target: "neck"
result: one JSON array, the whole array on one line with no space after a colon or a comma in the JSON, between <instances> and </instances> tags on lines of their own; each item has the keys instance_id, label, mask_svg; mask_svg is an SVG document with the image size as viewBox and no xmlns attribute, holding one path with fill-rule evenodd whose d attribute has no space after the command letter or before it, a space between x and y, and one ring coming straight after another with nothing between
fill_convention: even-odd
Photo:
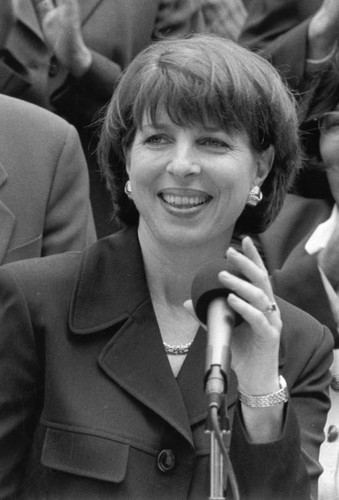
<instances>
[{"instance_id":1,"label":"neck","mask_svg":"<svg viewBox=\"0 0 339 500\"><path fill-rule=\"evenodd\" d=\"M222 241L216 242L210 242L206 245L196 246L179 246L175 244L172 246L167 243L163 243L151 237L139 228L139 237L148 285L152 297L159 301L164 301L169 305L182 307L183 302L191 297L191 284L198 270L205 266L207 263L224 257L230 242L230 238L226 238Z\"/></svg>"}]
</instances>

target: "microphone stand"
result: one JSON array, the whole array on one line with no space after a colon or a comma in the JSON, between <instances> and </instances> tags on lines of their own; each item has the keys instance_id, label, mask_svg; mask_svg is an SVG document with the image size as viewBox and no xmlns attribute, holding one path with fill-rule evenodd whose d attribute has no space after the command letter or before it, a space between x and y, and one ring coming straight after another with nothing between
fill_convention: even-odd
<instances>
[{"instance_id":1,"label":"microphone stand","mask_svg":"<svg viewBox=\"0 0 339 500\"><path fill-rule=\"evenodd\" d=\"M231 363L231 352L229 342L225 344L222 340L225 331L217 329L219 324L227 324L232 328L234 324L234 313L224 308L224 298L216 298L208 307L210 311L213 307L213 314L207 314L207 323L208 331L213 331L218 333L216 338L221 340L220 345L220 352L211 349L210 343L208 340L206 363L207 374L205 380L205 391L208 398L208 418L205 432L210 434L210 493L209 500L227 500L226 494L227 484L228 482L233 493L232 500L239 500L240 498L238 487L231 462L229 458L228 452L230 445L231 432L229 419L227 411L227 395L229 375Z\"/></svg>"},{"instance_id":2,"label":"microphone stand","mask_svg":"<svg viewBox=\"0 0 339 500\"><path fill-rule=\"evenodd\" d=\"M209 500L226 500L227 473L224 454L224 449L228 450L230 443L230 436L231 434L227 412L226 396L223 396L221 406L219 412L217 406L209 405L209 413L205 432L210 434L210 493ZM222 443L219 442L221 438Z\"/></svg>"}]
</instances>

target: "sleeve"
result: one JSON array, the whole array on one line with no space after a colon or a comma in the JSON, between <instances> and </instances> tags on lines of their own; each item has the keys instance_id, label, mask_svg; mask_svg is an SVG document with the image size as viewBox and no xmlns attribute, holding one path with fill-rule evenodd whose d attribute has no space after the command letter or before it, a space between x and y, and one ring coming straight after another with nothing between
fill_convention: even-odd
<instances>
[{"instance_id":1,"label":"sleeve","mask_svg":"<svg viewBox=\"0 0 339 500\"><path fill-rule=\"evenodd\" d=\"M232 439L231 454L241 493L246 500L258 499L291 500L306 500L317 498L317 484L322 468L318 461L320 446L324 438L323 430L330 405L328 391L330 380L329 368L331 364L333 343L330 333L327 328L317 325L315 333L319 341L315 342L312 349L303 347L308 353L306 357L302 354L297 359L304 359L304 368L300 370L299 365L289 366L288 359L282 372L287 381L290 393L290 401L286 404L283 430L281 439L273 443L261 444L253 444L248 441L241 419L239 407L236 411ZM303 345L308 336L302 335L293 346L293 351L302 353ZM312 322L307 325L316 324Z\"/></svg>"},{"instance_id":2,"label":"sleeve","mask_svg":"<svg viewBox=\"0 0 339 500\"><path fill-rule=\"evenodd\" d=\"M72 125L68 125L68 131L58 157L55 164L54 176L51 185L45 217L43 240L42 256L74 250L80 250L97 240L90 200L88 171L86 162L78 134Z\"/></svg>"},{"instance_id":3,"label":"sleeve","mask_svg":"<svg viewBox=\"0 0 339 500\"><path fill-rule=\"evenodd\" d=\"M331 61L311 71L307 61L308 28L311 17L316 11L316 4L309 5L304 2L297 2L293 0L275 0L271 2L267 2L260 0L255 0L249 3L247 20L239 38L239 43L254 51L258 52L273 64L287 81L292 90L302 95L302 108L300 112L300 121L307 119L314 108L318 111L319 103L327 101L329 92L333 95L333 72L335 61ZM324 104L322 108L327 108Z\"/></svg>"},{"instance_id":4,"label":"sleeve","mask_svg":"<svg viewBox=\"0 0 339 500\"><path fill-rule=\"evenodd\" d=\"M15 97L19 97L24 94L26 90L31 86L27 79L23 77L18 73L14 71L11 67L6 64L6 59L4 53L0 58L0 85L1 93L6 95L10 95Z\"/></svg>"},{"instance_id":5,"label":"sleeve","mask_svg":"<svg viewBox=\"0 0 339 500\"><path fill-rule=\"evenodd\" d=\"M59 114L64 114L76 126L88 125L96 118L96 114L105 106L110 99L122 69L116 62L92 50L92 64L88 71L79 79L69 76L63 85L51 97L51 103L57 109ZM167 36L184 36L190 33L204 31L204 22L201 5L202 0L160 0L159 9L153 32L152 39L157 40Z\"/></svg>"},{"instance_id":6,"label":"sleeve","mask_svg":"<svg viewBox=\"0 0 339 500\"><path fill-rule=\"evenodd\" d=\"M205 24L202 7L203 0L160 0L159 10L153 36L154 39L162 38L165 36L170 36L181 37L191 33L204 32Z\"/></svg>"},{"instance_id":7,"label":"sleeve","mask_svg":"<svg viewBox=\"0 0 339 500\"><path fill-rule=\"evenodd\" d=\"M287 78L289 83L292 88L297 89L301 87L305 74L307 42L307 36L309 19L300 19L298 12L297 2L293 1L279 0L273 2L269 4L260 0L255 0L250 3L248 10L248 17L239 38L239 42L251 50L258 52L269 60Z\"/></svg>"},{"instance_id":8,"label":"sleeve","mask_svg":"<svg viewBox=\"0 0 339 500\"><path fill-rule=\"evenodd\" d=\"M43 387L34 335L26 303L21 292L12 278L4 269L0 269L0 322L1 326L0 345L0 466L0 498L6 500L18 498L18 492L29 454L32 437L36 424L36 412Z\"/></svg>"},{"instance_id":9,"label":"sleeve","mask_svg":"<svg viewBox=\"0 0 339 500\"><path fill-rule=\"evenodd\" d=\"M319 270L316 256L307 254L304 249L305 240L302 240L294 249L283 264L282 268L271 273L271 278L273 289L275 294L315 317L319 322L325 325L331 330L336 346L339 346L339 336L336 323L333 316L329 300L326 292L324 288L322 279Z\"/></svg>"}]
</instances>

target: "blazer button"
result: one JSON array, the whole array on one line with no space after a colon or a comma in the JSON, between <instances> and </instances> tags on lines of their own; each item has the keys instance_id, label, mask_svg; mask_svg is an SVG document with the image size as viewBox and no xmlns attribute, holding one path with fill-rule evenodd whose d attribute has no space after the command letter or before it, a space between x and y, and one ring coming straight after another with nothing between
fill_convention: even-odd
<instances>
[{"instance_id":1,"label":"blazer button","mask_svg":"<svg viewBox=\"0 0 339 500\"><path fill-rule=\"evenodd\" d=\"M157 465L160 471L163 472L168 472L172 470L175 466L176 462L174 451L170 449L165 449L161 451L160 451L157 457Z\"/></svg>"},{"instance_id":2,"label":"blazer button","mask_svg":"<svg viewBox=\"0 0 339 500\"><path fill-rule=\"evenodd\" d=\"M59 68L59 63L56 57L54 56L52 56L49 62L49 69L48 73L49 77L53 78L54 77L58 74Z\"/></svg>"}]
</instances>

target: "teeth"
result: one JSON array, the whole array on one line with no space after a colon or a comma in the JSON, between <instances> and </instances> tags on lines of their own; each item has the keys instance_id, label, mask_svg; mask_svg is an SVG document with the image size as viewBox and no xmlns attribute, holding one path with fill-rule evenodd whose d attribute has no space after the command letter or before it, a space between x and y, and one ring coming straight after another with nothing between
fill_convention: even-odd
<instances>
[{"instance_id":1,"label":"teeth","mask_svg":"<svg viewBox=\"0 0 339 500\"><path fill-rule=\"evenodd\" d=\"M200 205L206 202L207 201L207 197L203 196L197 196L191 197L185 196L181 196L166 194L162 194L162 197L165 202L173 206L184 206L191 207Z\"/></svg>"}]
</instances>

